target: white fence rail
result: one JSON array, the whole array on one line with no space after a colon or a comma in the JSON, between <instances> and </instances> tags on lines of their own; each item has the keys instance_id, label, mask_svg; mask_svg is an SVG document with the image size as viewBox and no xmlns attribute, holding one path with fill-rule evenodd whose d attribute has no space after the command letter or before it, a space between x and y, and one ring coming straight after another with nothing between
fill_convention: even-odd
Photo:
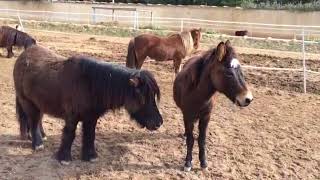
<instances>
[{"instance_id":1,"label":"white fence rail","mask_svg":"<svg viewBox=\"0 0 320 180\"><path fill-rule=\"evenodd\" d=\"M244 38L259 40L272 40L289 42L292 41L301 43L302 68L297 69L285 68L258 67L252 66L244 66L244 68L277 71L292 71L303 72L303 87L305 94L307 89L307 73L320 74L320 72L308 70L306 66L305 49L305 44L319 44L319 41L308 40L312 35L320 41L320 26L283 25L275 24L267 24L244 22L239 22L217 21L198 19L186 18L154 17L138 16L137 13L125 15L112 14L90 13L59 12L47 11L33 11L27 10L5 9L0 9L0 17L5 18L11 18L18 19L22 26L24 20L32 20L52 22L94 24L104 22L110 22L117 21L119 26L126 27L133 29L137 29L143 26L152 26L149 28L157 28L159 27L169 29L176 31L181 31L187 28L192 28L195 26L215 31L224 31L247 30L250 32L257 32L266 33L268 32L287 36L290 38L282 38L258 37L250 36ZM236 36L225 35L225 37L234 37ZM299 37L299 40L295 39Z\"/></svg>"}]
</instances>

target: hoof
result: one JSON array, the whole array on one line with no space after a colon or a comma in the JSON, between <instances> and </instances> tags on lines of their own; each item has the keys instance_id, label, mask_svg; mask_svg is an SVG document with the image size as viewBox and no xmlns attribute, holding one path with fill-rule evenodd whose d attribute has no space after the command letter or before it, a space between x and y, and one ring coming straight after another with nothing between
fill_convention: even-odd
<instances>
[{"instance_id":1,"label":"hoof","mask_svg":"<svg viewBox=\"0 0 320 180\"><path fill-rule=\"evenodd\" d=\"M187 172L191 171L191 167L184 166L184 171Z\"/></svg>"},{"instance_id":2,"label":"hoof","mask_svg":"<svg viewBox=\"0 0 320 180\"><path fill-rule=\"evenodd\" d=\"M98 160L98 158L93 158L89 160L91 163L97 162Z\"/></svg>"},{"instance_id":3,"label":"hoof","mask_svg":"<svg viewBox=\"0 0 320 180\"><path fill-rule=\"evenodd\" d=\"M203 172L207 172L208 170L208 168L206 167L201 167L201 169Z\"/></svg>"},{"instance_id":4,"label":"hoof","mask_svg":"<svg viewBox=\"0 0 320 180\"><path fill-rule=\"evenodd\" d=\"M59 162L63 165L69 165L70 163L70 161L65 161L63 160Z\"/></svg>"},{"instance_id":5,"label":"hoof","mask_svg":"<svg viewBox=\"0 0 320 180\"><path fill-rule=\"evenodd\" d=\"M206 161L202 162L200 165L202 170L203 169L207 169L208 165Z\"/></svg>"},{"instance_id":6,"label":"hoof","mask_svg":"<svg viewBox=\"0 0 320 180\"><path fill-rule=\"evenodd\" d=\"M35 146L34 150L36 151L40 151L44 149L44 145L42 144L38 146Z\"/></svg>"}]
</instances>

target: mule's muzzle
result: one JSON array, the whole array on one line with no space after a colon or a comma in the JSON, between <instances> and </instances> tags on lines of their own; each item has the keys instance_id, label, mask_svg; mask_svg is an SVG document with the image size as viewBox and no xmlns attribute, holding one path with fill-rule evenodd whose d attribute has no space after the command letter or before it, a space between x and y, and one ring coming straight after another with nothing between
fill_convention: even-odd
<instances>
[{"instance_id":1,"label":"mule's muzzle","mask_svg":"<svg viewBox=\"0 0 320 180\"><path fill-rule=\"evenodd\" d=\"M249 105L253 100L253 96L251 92L252 91L246 91L245 93L241 94L236 97L236 104L241 107L245 107Z\"/></svg>"}]
</instances>

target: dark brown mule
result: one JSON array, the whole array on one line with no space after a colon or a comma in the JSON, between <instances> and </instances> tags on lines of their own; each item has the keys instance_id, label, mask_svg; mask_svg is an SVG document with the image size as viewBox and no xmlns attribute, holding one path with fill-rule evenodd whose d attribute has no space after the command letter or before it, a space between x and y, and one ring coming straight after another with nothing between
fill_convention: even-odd
<instances>
[{"instance_id":1,"label":"dark brown mule","mask_svg":"<svg viewBox=\"0 0 320 180\"><path fill-rule=\"evenodd\" d=\"M126 64L127 67L140 69L142 66L144 61L148 57L157 61L164 61L173 60L174 68L176 74L180 71L180 65L183 59L188 55L195 49L198 49L200 41L201 35L201 29L192 29L192 30L170 35L166 37L159 37L155 35L147 34L140 35L134 38L129 42L128 49Z\"/></svg>"},{"instance_id":2,"label":"dark brown mule","mask_svg":"<svg viewBox=\"0 0 320 180\"><path fill-rule=\"evenodd\" d=\"M187 153L185 163L185 171L191 171L192 151L194 142L193 131L195 122L199 119L199 135L198 139L199 149L199 157L202 169L207 167L205 145L206 132L212 108L212 97L216 92L220 92L224 94L233 102L240 106L248 106L253 99L251 92L248 89L242 73L240 65L235 52L228 40L226 43L222 42L214 49L210 50L202 55L194 57L188 60L181 71L177 76L174 82L173 92L174 94L174 99L177 105L181 110L183 114L187 147Z\"/></svg>"},{"instance_id":3,"label":"dark brown mule","mask_svg":"<svg viewBox=\"0 0 320 180\"><path fill-rule=\"evenodd\" d=\"M10 58L14 56L12 49L13 46L22 47L26 48L25 49L36 43L35 39L34 39L29 35L26 33L20 31L11 27L7 26L1 26L0 29L0 47L3 47L7 49L8 55L7 53L7 58ZM18 25L17 28L19 27Z\"/></svg>"},{"instance_id":4,"label":"dark brown mule","mask_svg":"<svg viewBox=\"0 0 320 180\"><path fill-rule=\"evenodd\" d=\"M32 145L33 149L43 148L43 144L39 124L44 113L60 118L65 120L61 145L56 158L62 163L68 163L71 159L71 149L72 143L75 137L75 132L78 122L82 122L83 139L82 144L82 159L86 161L93 161L97 156L94 145L96 120L109 110L114 110L124 107L132 118L140 125L150 130L155 130L161 126L163 122L162 118L155 101L155 97L160 98L160 90L154 78L150 72L132 69L123 66L111 64L80 56L67 59L39 46L34 45L24 51L19 57L16 62L13 73L16 92L16 105L18 119L20 123L21 136L26 136L29 125L32 137Z\"/></svg>"}]
</instances>

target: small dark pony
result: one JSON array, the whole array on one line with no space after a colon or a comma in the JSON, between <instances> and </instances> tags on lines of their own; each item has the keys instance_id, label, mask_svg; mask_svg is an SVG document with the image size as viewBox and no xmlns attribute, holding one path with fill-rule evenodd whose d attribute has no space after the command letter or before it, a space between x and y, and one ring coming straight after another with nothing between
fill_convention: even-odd
<instances>
[{"instance_id":1,"label":"small dark pony","mask_svg":"<svg viewBox=\"0 0 320 180\"><path fill-rule=\"evenodd\" d=\"M16 107L18 120L20 124L20 135L24 140L27 136L30 127L33 149L43 149L43 144L41 130L41 123L43 114L48 114L65 120L61 145L56 158L63 164L68 164L71 160L71 149L72 143L75 137L75 132L78 122L82 122L83 139L82 144L82 160L89 161L94 161L97 157L94 144L95 136L95 129L98 118L104 114L109 110L114 110L124 107L132 118L142 127L146 127L149 130L157 130L164 122L156 104L156 95L160 100L160 91L156 81L150 72L132 69L122 66L99 61L85 57L79 56L71 57L67 59L37 45L34 45L25 50L18 58L15 64L13 74L16 93Z\"/></svg>"},{"instance_id":2,"label":"small dark pony","mask_svg":"<svg viewBox=\"0 0 320 180\"><path fill-rule=\"evenodd\" d=\"M248 36L248 31L246 30L242 30L244 31L235 31L235 36Z\"/></svg>"},{"instance_id":3,"label":"small dark pony","mask_svg":"<svg viewBox=\"0 0 320 180\"><path fill-rule=\"evenodd\" d=\"M182 61L186 56L191 54L192 51L198 49L201 37L201 29L192 29L192 30L179 33L172 34L166 37L159 37L155 35L147 34L143 34L136 37L132 39L129 43L128 48L128 52L126 62L127 67L140 69L142 66L144 61L148 57L157 61L164 61L173 60L174 68L176 74L181 70L180 66Z\"/></svg>"},{"instance_id":4,"label":"small dark pony","mask_svg":"<svg viewBox=\"0 0 320 180\"><path fill-rule=\"evenodd\" d=\"M13 46L21 47L25 47L23 48L26 49L31 46L31 45L36 44L36 40L34 39L29 35L28 34L21 31L17 30L19 26L16 26L16 29L13 28L8 26L1 26L0 29L0 47L3 47L7 49L7 58L10 58L14 56L14 54L12 50Z\"/></svg>"},{"instance_id":5,"label":"small dark pony","mask_svg":"<svg viewBox=\"0 0 320 180\"><path fill-rule=\"evenodd\" d=\"M190 171L192 166L192 151L194 142L193 131L195 122L199 119L199 135L198 139L199 151L199 157L202 169L207 167L205 145L206 133L212 107L212 97L216 92L220 92L224 94L233 102L242 107L248 106L253 99L253 97L247 86L242 73L241 67L236 54L229 41L225 42L227 43L222 42L214 49L212 49L201 55L193 57L187 61L182 70L177 76L174 82L173 92L174 96L174 100L183 113L183 117L185 128L185 132L187 148L187 153L185 161L185 171Z\"/></svg>"}]
</instances>

